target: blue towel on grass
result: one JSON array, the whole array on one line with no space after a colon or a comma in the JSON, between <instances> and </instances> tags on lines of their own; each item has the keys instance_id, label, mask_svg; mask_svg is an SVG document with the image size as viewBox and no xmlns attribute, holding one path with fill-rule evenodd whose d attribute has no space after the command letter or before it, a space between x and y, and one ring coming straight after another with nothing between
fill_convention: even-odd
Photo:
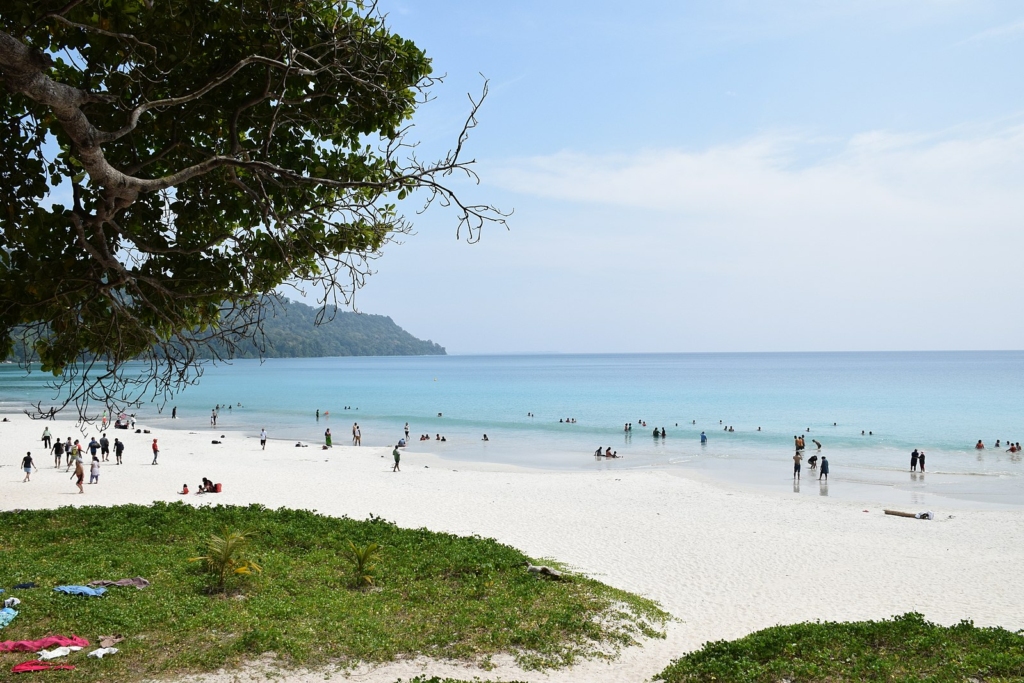
<instances>
[{"instance_id":1,"label":"blue towel on grass","mask_svg":"<svg viewBox=\"0 0 1024 683\"><path fill-rule=\"evenodd\" d=\"M54 589L56 591L72 595L77 595L95 597L100 597L106 592L106 588L92 588L87 586L68 585L64 586L59 586Z\"/></svg>"},{"instance_id":2,"label":"blue towel on grass","mask_svg":"<svg viewBox=\"0 0 1024 683\"><path fill-rule=\"evenodd\" d=\"M2 608L0 611L0 629L8 625L18 615L17 611L11 608Z\"/></svg>"}]
</instances>

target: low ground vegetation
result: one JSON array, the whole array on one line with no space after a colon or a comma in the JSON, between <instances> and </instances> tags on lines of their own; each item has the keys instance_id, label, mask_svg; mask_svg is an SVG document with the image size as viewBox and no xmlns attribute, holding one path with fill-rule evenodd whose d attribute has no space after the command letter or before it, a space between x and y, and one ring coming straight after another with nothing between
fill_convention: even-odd
<instances>
[{"instance_id":1,"label":"low ground vegetation","mask_svg":"<svg viewBox=\"0 0 1024 683\"><path fill-rule=\"evenodd\" d=\"M403 656L422 655L487 663L490 656L509 653L527 668L560 667L588 657L605 656L646 636L656 637L668 616L652 602L577 575L559 582L540 578L525 571L527 555L492 540L401 528L375 517L365 521L324 517L312 512L259 507L203 507L160 503L149 506L90 507L0 513L0 586L22 600L19 616L0 633L2 640L34 639L54 634L83 636L93 642L102 634L125 634L119 654L96 661L76 652L68 662L79 667L62 678L75 681L129 681L214 670L271 655L281 667L387 662ZM210 567L188 559L208 555L211 535L224 535L224 528L247 530L245 560L258 563L263 572L211 578ZM53 592L54 586L143 575L153 584L145 589L113 588L102 598L74 597ZM372 584L360 578L346 552L377 545ZM32 656L0 653L0 672ZM32 581L37 588L11 591L12 585Z\"/></svg>"},{"instance_id":2,"label":"low ground vegetation","mask_svg":"<svg viewBox=\"0 0 1024 683\"><path fill-rule=\"evenodd\" d=\"M1019 683L1024 680L1024 636L998 628L979 628L966 621L948 628L928 622L920 614L909 613L891 620L845 623L806 623L765 629L738 640L709 643L701 649L675 661L654 679L666 683L831 683L876 683L898 681L912 681L932 683Z\"/></svg>"}]
</instances>

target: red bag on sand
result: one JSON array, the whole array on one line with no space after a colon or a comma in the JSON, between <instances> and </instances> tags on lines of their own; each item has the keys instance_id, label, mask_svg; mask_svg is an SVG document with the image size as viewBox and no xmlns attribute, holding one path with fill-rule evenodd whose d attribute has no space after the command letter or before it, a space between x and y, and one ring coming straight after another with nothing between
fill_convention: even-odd
<instances>
[{"instance_id":1,"label":"red bag on sand","mask_svg":"<svg viewBox=\"0 0 1024 683\"><path fill-rule=\"evenodd\" d=\"M214 487L214 492L218 493L222 492L222 488L221 483L216 483Z\"/></svg>"},{"instance_id":2,"label":"red bag on sand","mask_svg":"<svg viewBox=\"0 0 1024 683\"><path fill-rule=\"evenodd\" d=\"M32 660L15 665L12 669L12 673L22 673L55 670L73 670L76 668L71 665L51 664L47 662L43 662L38 660Z\"/></svg>"},{"instance_id":3,"label":"red bag on sand","mask_svg":"<svg viewBox=\"0 0 1024 683\"><path fill-rule=\"evenodd\" d=\"M31 641L8 641L0 642L0 652L35 652L55 646L60 647L68 646L87 647L90 641L77 636L68 637L57 635Z\"/></svg>"}]
</instances>

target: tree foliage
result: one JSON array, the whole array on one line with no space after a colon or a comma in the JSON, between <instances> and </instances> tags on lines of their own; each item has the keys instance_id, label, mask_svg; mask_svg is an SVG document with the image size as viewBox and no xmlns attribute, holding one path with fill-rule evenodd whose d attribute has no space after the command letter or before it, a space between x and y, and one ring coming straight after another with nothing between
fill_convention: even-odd
<instances>
[{"instance_id":1,"label":"tree foliage","mask_svg":"<svg viewBox=\"0 0 1024 683\"><path fill-rule=\"evenodd\" d=\"M369 273L369 263L390 239L411 229L395 205L418 189L425 208L435 202L455 208L459 227L473 241L488 221L503 223L504 214L489 206L464 203L448 184L453 173L476 177L462 150L482 98L476 100L452 150L435 162L421 162L407 137L409 121L436 81L424 50L390 31L374 4L330 0L7 0L0 4L0 183L5 195L0 222L0 357L6 357L17 343L31 343L45 369L54 373L85 416L89 400L128 401L145 389L170 392L190 381L203 348L232 349L237 340L259 335L267 301L284 283L320 288L323 310L349 298ZM148 359L152 371L128 380L120 371L126 360Z\"/></svg>"}]
</instances>

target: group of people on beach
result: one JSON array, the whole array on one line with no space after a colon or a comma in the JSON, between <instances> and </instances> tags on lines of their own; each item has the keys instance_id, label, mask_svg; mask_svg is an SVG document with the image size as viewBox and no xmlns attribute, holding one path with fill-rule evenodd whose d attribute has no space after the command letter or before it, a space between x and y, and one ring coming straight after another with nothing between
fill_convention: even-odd
<instances>
[{"instance_id":1,"label":"group of people on beach","mask_svg":"<svg viewBox=\"0 0 1024 683\"><path fill-rule=\"evenodd\" d=\"M88 450L91 457L89 484L99 484L101 463L109 461L112 445L116 463L121 466L125 444L115 437L113 446L104 431L98 440L94 435L84 447L82 441L68 437L63 442L60 438L55 439L47 425L42 433L41 440L45 449L54 456L54 469L59 469L64 461L65 473L75 469L70 479L75 480L80 493L84 493L85 462L85 451ZM32 471L39 472L30 450L21 460L21 467L25 475L23 483L30 482ZM154 455L156 452L156 442L154 438Z\"/></svg>"},{"instance_id":2,"label":"group of people on beach","mask_svg":"<svg viewBox=\"0 0 1024 683\"><path fill-rule=\"evenodd\" d=\"M918 467L920 468L919 472L925 472L925 462L926 458L924 450L918 450L916 447L911 454L910 471L913 472L918 471Z\"/></svg>"},{"instance_id":3,"label":"group of people on beach","mask_svg":"<svg viewBox=\"0 0 1024 683\"><path fill-rule=\"evenodd\" d=\"M797 450L793 457L794 465L793 478L799 481L801 473L801 464L803 457L803 448ZM829 463L826 456L822 455L820 463L819 480L824 479L827 483L829 472ZM816 454L807 459L810 470L818 469L818 457Z\"/></svg>"},{"instance_id":4,"label":"group of people on beach","mask_svg":"<svg viewBox=\"0 0 1024 683\"><path fill-rule=\"evenodd\" d=\"M594 456L596 457L613 458L617 458L622 457L617 455L617 451L613 452L611 447L608 446L603 453L600 447L595 451Z\"/></svg>"}]
</instances>

